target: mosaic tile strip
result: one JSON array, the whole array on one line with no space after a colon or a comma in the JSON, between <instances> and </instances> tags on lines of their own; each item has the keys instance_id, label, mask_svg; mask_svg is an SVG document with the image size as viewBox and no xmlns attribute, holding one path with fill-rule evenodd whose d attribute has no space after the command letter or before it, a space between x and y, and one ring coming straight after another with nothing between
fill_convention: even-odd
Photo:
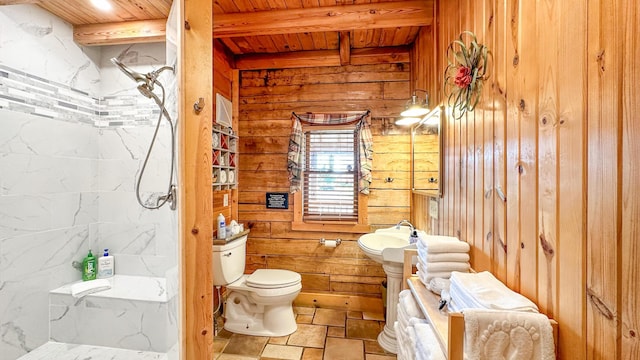
<instances>
[{"instance_id":1,"label":"mosaic tile strip","mask_svg":"<svg viewBox=\"0 0 640 360\"><path fill-rule=\"evenodd\" d=\"M0 64L0 108L68 122L84 123L99 127L128 127L154 124L160 113L155 102L139 94L130 94L97 98L87 93L56 82L47 80Z\"/></svg>"}]
</instances>

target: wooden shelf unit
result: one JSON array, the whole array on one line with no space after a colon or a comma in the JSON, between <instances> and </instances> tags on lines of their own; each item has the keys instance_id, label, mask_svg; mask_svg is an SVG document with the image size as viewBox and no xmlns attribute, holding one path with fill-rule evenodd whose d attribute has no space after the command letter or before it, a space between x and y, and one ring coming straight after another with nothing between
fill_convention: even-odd
<instances>
[{"instance_id":1,"label":"wooden shelf unit","mask_svg":"<svg viewBox=\"0 0 640 360\"><path fill-rule=\"evenodd\" d=\"M403 289L409 289L426 319L431 323L443 351L446 355L448 360L463 360L464 356L464 315L460 313L449 312L445 310L438 310L440 297L426 288L417 275L413 274L413 257L417 256L417 249L405 249L404 254L403 277ZM553 335L557 355L558 333L558 324L555 320L550 319L553 331Z\"/></svg>"},{"instance_id":2,"label":"wooden shelf unit","mask_svg":"<svg viewBox=\"0 0 640 360\"><path fill-rule=\"evenodd\" d=\"M213 124L212 129L212 182L213 190L217 190L236 189L238 182L238 155L237 151L238 141L238 137L234 134L232 129L221 125Z\"/></svg>"}]
</instances>

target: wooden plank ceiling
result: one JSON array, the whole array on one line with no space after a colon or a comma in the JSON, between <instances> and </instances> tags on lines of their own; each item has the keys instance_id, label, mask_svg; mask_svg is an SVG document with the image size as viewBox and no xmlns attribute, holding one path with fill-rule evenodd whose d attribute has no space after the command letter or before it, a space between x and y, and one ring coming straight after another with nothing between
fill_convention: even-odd
<instances>
[{"instance_id":1,"label":"wooden plank ceiling","mask_svg":"<svg viewBox=\"0 0 640 360\"><path fill-rule=\"evenodd\" d=\"M371 49L402 47L412 44L421 26L429 26L433 19L434 0L229 0L213 0L213 36L229 53L242 59L245 55L262 56L279 53L334 51L339 54L339 63L348 63L352 51L370 53ZM173 0L108 0L113 7L113 11L101 11L94 8L89 0L0 0L0 5L22 4L27 3L38 5L74 26L74 39L82 45L101 45L164 41L165 24Z\"/></svg>"},{"instance_id":2,"label":"wooden plank ceiling","mask_svg":"<svg viewBox=\"0 0 640 360\"><path fill-rule=\"evenodd\" d=\"M106 0L113 6L111 11L102 11L94 7L89 0L0 0L0 5L29 4L35 4L71 24L74 28L74 40L81 45L106 45L151 42L160 42L165 40L165 25L173 0Z\"/></svg>"}]
</instances>

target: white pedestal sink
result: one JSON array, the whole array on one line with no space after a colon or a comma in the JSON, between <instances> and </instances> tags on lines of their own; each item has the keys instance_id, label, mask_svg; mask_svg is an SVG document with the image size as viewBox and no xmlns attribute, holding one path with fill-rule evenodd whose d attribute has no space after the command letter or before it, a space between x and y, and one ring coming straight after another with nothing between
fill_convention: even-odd
<instances>
[{"instance_id":1,"label":"white pedestal sink","mask_svg":"<svg viewBox=\"0 0 640 360\"><path fill-rule=\"evenodd\" d=\"M397 346L396 335L393 327L397 317L397 306L401 287L404 253L403 255L404 248L413 247L416 245L409 245L409 239L410 231L409 227L401 226L400 229L392 228L376 230L376 232L363 235L358 239L358 244L361 249L368 257L382 265L387 277L387 298L386 321L384 328L377 338L378 342L383 349L389 352L397 354Z\"/></svg>"}]
</instances>

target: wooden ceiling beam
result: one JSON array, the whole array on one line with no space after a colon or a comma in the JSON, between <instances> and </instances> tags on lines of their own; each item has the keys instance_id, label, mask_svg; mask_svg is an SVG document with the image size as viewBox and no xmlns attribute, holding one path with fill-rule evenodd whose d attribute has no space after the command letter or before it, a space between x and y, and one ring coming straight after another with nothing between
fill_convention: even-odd
<instances>
[{"instance_id":1,"label":"wooden ceiling beam","mask_svg":"<svg viewBox=\"0 0 640 360\"><path fill-rule=\"evenodd\" d=\"M87 46L98 45L105 45L128 44L139 43L164 42L166 35L166 19L158 19L156 20L147 20L97 24L80 25L74 26L74 41L79 44Z\"/></svg>"},{"instance_id":2,"label":"wooden ceiling beam","mask_svg":"<svg viewBox=\"0 0 640 360\"><path fill-rule=\"evenodd\" d=\"M251 70L316 67L331 66L341 66L341 54L339 50L320 50L318 51L302 51L274 54L270 53L266 54L255 54L239 55L235 57L235 63L236 69L243 70ZM356 49L351 49L350 65L363 65L387 63L410 63L410 52L408 46L400 46L398 47L392 47Z\"/></svg>"},{"instance_id":3,"label":"wooden ceiling beam","mask_svg":"<svg viewBox=\"0 0 640 360\"><path fill-rule=\"evenodd\" d=\"M339 44L340 64L343 66L350 65L350 60L351 55L350 51L351 49L350 40L350 32L346 31L340 31L339 34Z\"/></svg>"},{"instance_id":4,"label":"wooden ceiling beam","mask_svg":"<svg viewBox=\"0 0 640 360\"><path fill-rule=\"evenodd\" d=\"M252 36L314 32L361 30L414 26L429 26L433 20L434 0L429 0L371 3L365 4L277 10L242 13L216 14L213 20L213 38Z\"/></svg>"}]
</instances>

